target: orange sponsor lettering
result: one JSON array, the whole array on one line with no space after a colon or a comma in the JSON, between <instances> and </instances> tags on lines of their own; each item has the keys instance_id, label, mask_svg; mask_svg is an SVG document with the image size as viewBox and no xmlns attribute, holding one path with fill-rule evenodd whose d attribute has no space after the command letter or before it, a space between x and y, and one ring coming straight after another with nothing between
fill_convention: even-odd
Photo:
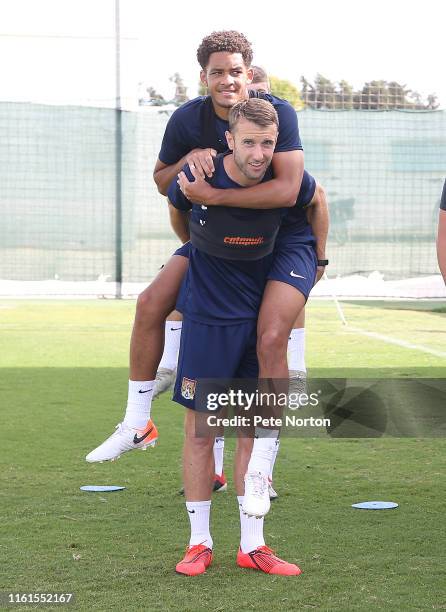
<instances>
[{"instance_id":1,"label":"orange sponsor lettering","mask_svg":"<svg viewBox=\"0 0 446 612\"><path fill-rule=\"evenodd\" d=\"M228 236L224 238L224 243L229 245L252 246L258 246L264 243L264 237L262 236L254 237Z\"/></svg>"}]
</instances>

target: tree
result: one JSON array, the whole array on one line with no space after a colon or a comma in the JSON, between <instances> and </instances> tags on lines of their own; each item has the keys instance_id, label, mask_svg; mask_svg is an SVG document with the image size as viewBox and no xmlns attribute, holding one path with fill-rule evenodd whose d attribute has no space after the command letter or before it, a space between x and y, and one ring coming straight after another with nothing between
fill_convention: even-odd
<instances>
[{"instance_id":1,"label":"tree","mask_svg":"<svg viewBox=\"0 0 446 612\"><path fill-rule=\"evenodd\" d=\"M395 81L374 80L365 83L361 89L355 91L347 81L342 80L337 84L332 82L321 74L317 74L313 85L303 76L301 77L303 102L307 107L318 109L350 109L383 110L401 109L414 110L431 110L439 107L436 95L427 96L427 102L423 100L420 94Z\"/></svg>"},{"instance_id":2,"label":"tree","mask_svg":"<svg viewBox=\"0 0 446 612\"><path fill-rule=\"evenodd\" d=\"M340 80L339 87L336 93L336 108L349 109L353 109L353 105L354 93L353 88L346 80Z\"/></svg>"},{"instance_id":3,"label":"tree","mask_svg":"<svg viewBox=\"0 0 446 612\"><path fill-rule=\"evenodd\" d=\"M318 73L315 79L314 86L302 76L301 78L301 82L303 86L303 98L304 104L312 108L323 109L331 109L336 108L339 102L337 98L339 94L336 90L336 86L329 79Z\"/></svg>"},{"instance_id":4,"label":"tree","mask_svg":"<svg viewBox=\"0 0 446 612\"><path fill-rule=\"evenodd\" d=\"M410 97L413 101L417 108L421 108L422 106L422 97L420 93L416 91L411 91L410 93Z\"/></svg>"},{"instance_id":5,"label":"tree","mask_svg":"<svg viewBox=\"0 0 446 612\"><path fill-rule=\"evenodd\" d=\"M298 109L302 109L304 105L301 97L298 88L289 81L284 79L280 79L274 76L270 76L271 93L277 97L286 99L294 108Z\"/></svg>"},{"instance_id":6,"label":"tree","mask_svg":"<svg viewBox=\"0 0 446 612\"><path fill-rule=\"evenodd\" d=\"M392 104L391 96L389 90L385 81L380 80L378 81L373 81L366 83L363 87L359 97L359 108L371 110L384 110L389 108Z\"/></svg>"},{"instance_id":7,"label":"tree","mask_svg":"<svg viewBox=\"0 0 446 612\"><path fill-rule=\"evenodd\" d=\"M176 86L175 93L172 103L177 106L179 106L188 101L189 99L187 95L187 89L184 85L182 78L177 71L171 78L170 76L170 81L174 82Z\"/></svg>"},{"instance_id":8,"label":"tree","mask_svg":"<svg viewBox=\"0 0 446 612\"><path fill-rule=\"evenodd\" d=\"M154 87L150 86L147 86L143 83L139 83L140 92L139 97L139 105L161 106L167 103L161 94L157 93Z\"/></svg>"},{"instance_id":9,"label":"tree","mask_svg":"<svg viewBox=\"0 0 446 612\"><path fill-rule=\"evenodd\" d=\"M431 94L427 96L427 101L428 103L427 108L434 110L438 108L439 106L438 99L436 95L435 94Z\"/></svg>"},{"instance_id":10,"label":"tree","mask_svg":"<svg viewBox=\"0 0 446 612\"><path fill-rule=\"evenodd\" d=\"M328 109L332 109L336 108L336 88L335 84L328 79L322 75L318 73L315 79L315 87L318 93L318 97L320 108Z\"/></svg>"}]
</instances>

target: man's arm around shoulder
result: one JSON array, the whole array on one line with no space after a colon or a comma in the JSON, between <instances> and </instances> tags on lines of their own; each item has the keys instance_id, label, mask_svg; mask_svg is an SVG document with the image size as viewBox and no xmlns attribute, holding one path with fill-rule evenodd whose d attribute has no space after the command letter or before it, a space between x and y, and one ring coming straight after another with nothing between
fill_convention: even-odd
<instances>
[{"instance_id":1,"label":"man's arm around shoulder","mask_svg":"<svg viewBox=\"0 0 446 612\"><path fill-rule=\"evenodd\" d=\"M300 189L304 167L304 158L302 149L285 152L275 153L272 160L274 178L254 186L238 189L217 189L206 183L199 184L195 181L186 186L185 195L192 201L210 205L257 209L266 209L292 207L295 203Z\"/></svg>"}]
</instances>

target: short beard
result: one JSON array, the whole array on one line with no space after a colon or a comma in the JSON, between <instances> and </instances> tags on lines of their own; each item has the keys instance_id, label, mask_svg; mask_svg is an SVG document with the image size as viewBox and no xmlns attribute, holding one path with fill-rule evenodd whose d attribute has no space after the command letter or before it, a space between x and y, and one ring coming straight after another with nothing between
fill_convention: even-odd
<instances>
[{"instance_id":1,"label":"short beard","mask_svg":"<svg viewBox=\"0 0 446 612\"><path fill-rule=\"evenodd\" d=\"M238 156L234 151L234 162L239 170L247 179L252 180L256 180L261 181L265 175L267 167L265 169L262 175L259 175L251 176L248 172L246 163L246 167L242 165L238 158Z\"/></svg>"}]
</instances>

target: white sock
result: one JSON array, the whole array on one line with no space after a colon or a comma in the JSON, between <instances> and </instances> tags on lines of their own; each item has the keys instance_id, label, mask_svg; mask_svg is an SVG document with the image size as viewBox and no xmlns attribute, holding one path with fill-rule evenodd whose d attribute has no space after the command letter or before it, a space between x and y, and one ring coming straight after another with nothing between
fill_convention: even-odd
<instances>
[{"instance_id":1,"label":"white sock","mask_svg":"<svg viewBox=\"0 0 446 612\"><path fill-rule=\"evenodd\" d=\"M276 442L279 434L279 430L275 430L256 427L255 430L255 436L251 455L248 466L248 472L260 472L265 476L270 476L271 466L274 454Z\"/></svg>"},{"instance_id":2,"label":"white sock","mask_svg":"<svg viewBox=\"0 0 446 612\"><path fill-rule=\"evenodd\" d=\"M150 417L152 397L155 381L133 381L129 380L129 385L127 406L124 421L129 427L137 428L141 428L145 426Z\"/></svg>"},{"instance_id":3,"label":"white sock","mask_svg":"<svg viewBox=\"0 0 446 612\"><path fill-rule=\"evenodd\" d=\"M191 527L190 546L199 544L203 544L212 549L213 543L210 533L209 527L210 519L211 500L207 501L186 502L186 509L187 509Z\"/></svg>"},{"instance_id":4,"label":"white sock","mask_svg":"<svg viewBox=\"0 0 446 612\"><path fill-rule=\"evenodd\" d=\"M275 446L272 459L270 473L269 477L272 482L273 479L273 472L275 463L279 449L280 445L280 440L278 437L275 442Z\"/></svg>"},{"instance_id":5,"label":"white sock","mask_svg":"<svg viewBox=\"0 0 446 612\"><path fill-rule=\"evenodd\" d=\"M180 343L182 326L182 321L165 321L165 338L164 351L161 360L159 364L159 368L163 368L171 370L175 369L177 367L178 355Z\"/></svg>"},{"instance_id":6,"label":"white sock","mask_svg":"<svg viewBox=\"0 0 446 612\"><path fill-rule=\"evenodd\" d=\"M298 329L292 329L291 332L288 343L288 366L289 370L298 370L306 373L305 358L305 328L300 328Z\"/></svg>"},{"instance_id":7,"label":"white sock","mask_svg":"<svg viewBox=\"0 0 446 612\"><path fill-rule=\"evenodd\" d=\"M224 436L220 437L216 437L214 443L213 450L214 456L215 470L215 474L219 476L223 475L224 448Z\"/></svg>"},{"instance_id":8,"label":"white sock","mask_svg":"<svg viewBox=\"0 0 446 612\"><path fill-rule=\"evenodd\" d=\"M264 546L265 544L263 533L264 518L249 517L242 512L243 496L237 496L239 506L241 537L240 546L243 553L248 553L260 546Z\"/></svg>"}]
</instances>

